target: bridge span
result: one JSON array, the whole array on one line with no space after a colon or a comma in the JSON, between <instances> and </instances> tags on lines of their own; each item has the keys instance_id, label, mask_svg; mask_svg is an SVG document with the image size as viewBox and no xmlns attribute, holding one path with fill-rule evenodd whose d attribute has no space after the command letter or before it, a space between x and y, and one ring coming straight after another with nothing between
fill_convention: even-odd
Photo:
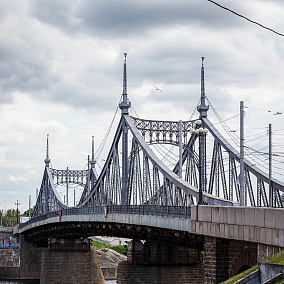
<instances>
[{"instance_id":1,"label":"bridge span","mask_svg":"<svg viewBox=\"0 0 284 284\"><path fill-rule=\"evenodd\" d=\"M51 168L49 152L49 136L47 142L44 172L39 193L31 220L19 226L21 245L21 278L40 278L42 284L52 280L46 278L55 275L51 283L64 283L62 275L72 275L70 284L82 281L80 277L84 275L84 281L90 283L97 273L89 268L82 255L89 252L90 246L88 236L99 235L107 235L132 238L128 248L128 262L120 264L118 268L118 283L133 283L134 278L143 283L218 283L253 265L283 248L284 212L281 197L284 191L284 183L276 179L240 154L240 145L234 146L220 133L209 119L208 112L210 103L205 94L204 67L204 58L202 58L201 75L201 95L198 107L199 117L186 121L165 121L144 119L128 115L131 105L127 92L126 59L125 53L123 68L123 87L122 100L119 105L121 117L105 162L99 173L97 171L98 158L94 151L94 139L92 139L92 153L88 160L88 170L63 170ZM71 183L82 187L82 194L78 202L70 207L68 187ZM60 184L66 186L66 200L63 201L57 189ZM80 273L77 268L76 258L81 260ZM97 263L90 253L88 257L90 263ZM156 151L156 146L163 146L163 151ZM62 264L68 261L68 269ZM170 156L170 163L164 160ZM38 271L36 275L32 271Z\"/></svg>"},{"instance_id":2,"label":"bridge span","mask_svg":"<svg viewBox=\"0 0 284 284\"><path fill-rule=\"evenodd\" d=\"M83 208L74 208L66 209L61 212L53 212L36 218L20 226L19 233L24 236L25 242L37 243L48 247L48 241L52 249L65 239L80 239L84 241L89 236L100 235L130 238L134 240L129 247L128 257L131 262L131 269L124 264L121 274L130 279L134 275L145 275L149 265L159 265L164 264L167 269L176 265L188 266L188 270L192 269L190 277L186 280L181 276L182 281L190 281L176 283L198 283L202 277L202 283L217 283L238 273L244 267L249 267L263 260L274 253L283 249L284 245L284 210L276 208L264 208L198 205L194 205L189 208L182 207L138 206L102 206ZM171 261L163 263L161 254L170 256ZM143 246L139 240L147 241ZM178 258L173 257L177 254L173 250L178 251ZM187 261L180 261L186 255ZM24 261L29 252L25 251ZM192 282L194 277L197 282ZM227 269L219 269L223 266ZM137 267L141 268L136 272Z\"/></svg>"},{"instance_id":3,"label":"bridge span","mask_svg":"<svg viewBox=\"0 0 284 284\"><path fill-rule=\"evenodd\" d=\"M84 237L98 235L105 235L146 240L153 240L157 237L156 241L162 241L175 242L175 238L186 240L186 234L193 234L201 236L209 236L242 241L247 241L271 246L284 247L284 210L275 208L230 207L206 206L191 206L191 208L177 207L157 207L153 205L151 209L147 206L114 206L107 207L79 208L65 209L58 217L58 212L53 212L35 219L22 225L18 232L25 235L26 240L34 242L43 241L53 237ZM167 230L166 236L162 236L164 231ZM175 232L172 236L170 231ZM182 232L180 235L176 232Z\"/></svg>"}]
</instances>

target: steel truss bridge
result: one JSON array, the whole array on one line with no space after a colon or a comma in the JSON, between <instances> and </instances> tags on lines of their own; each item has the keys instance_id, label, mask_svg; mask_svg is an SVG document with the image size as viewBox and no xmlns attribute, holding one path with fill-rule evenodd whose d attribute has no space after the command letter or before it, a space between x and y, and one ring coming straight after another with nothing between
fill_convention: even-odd
<instances>
[{"instance_id":1,"label":"steel truss bridge","mask_svg":"<svg viewBox=\"0 0 284 284\"><path fill-rule=\"evenodd\" d=\"M106 160L99 174L95 171L96 163L94 156L94 141L92 145L92 157L88 164L88 169L83 171L59 170L50 167L48 137L44 172L40 189L32 218L27 224L41 219L45 216L54 216L63 211L67 214L81 214L98 210L113 212L129 214L133 213L158 215L179 216L190 218L190 207L194 204L205 204L223 206L238 206L240 202L240 185L238 181L240 173L240 154L221 134L210 121L207 114L209 107L206 103L204 80L204 66L202 57L201 76L201 98L198 108L199 118L189 121L164 121L148 120L135 117L129 115L130 103L127 92L126 53L124 63L122 102L118 105L121 110L121 117ZM283 207L281 200L281 195L284 191L284 183L278 180L269 178L269 174L264 172L248 160L244 158L244 190L243 194L244 206L259 207ZM83 186L83 192L77 205L72 207L63 202L57 190L57 185L67 185L72 183ZM151 147L156 144L166 144L177 149L176 161L172 168L168 167ZM206 142L209 136L215 141L210 153ZM210 154L211 163L208 168L207 160Z\"/></svg>"}]
</instances>

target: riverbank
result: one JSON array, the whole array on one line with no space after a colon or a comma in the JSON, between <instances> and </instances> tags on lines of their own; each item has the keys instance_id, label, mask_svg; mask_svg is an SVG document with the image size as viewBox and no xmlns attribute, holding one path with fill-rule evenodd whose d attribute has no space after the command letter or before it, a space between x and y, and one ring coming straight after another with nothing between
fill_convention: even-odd
<instances>
[{"instance_id":1,"label":"riverbank","mask_svg":"<svg viewBox=\"0 0 284 284\"><path fill-rule=\"evenodd\" d=\"M127 260L127 257L111 249L96 249L97 256L100 263L101 269L105 280L112 280L117 278L117 267L118 263Z\"/></svg>"}]
</instances>

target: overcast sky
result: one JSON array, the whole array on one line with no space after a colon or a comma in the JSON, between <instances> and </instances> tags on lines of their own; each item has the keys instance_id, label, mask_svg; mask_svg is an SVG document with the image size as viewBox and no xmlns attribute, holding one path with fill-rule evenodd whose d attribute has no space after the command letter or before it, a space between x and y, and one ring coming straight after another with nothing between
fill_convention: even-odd
<instances>
[{"instance_id":1,"label":"overcast sky","mask_svg":"<svg viewBox=\"0 0 284 284\"><path fill-rule=\"evenodd\" d=\"M195 108L200 97L200 75L201 57L205 56L205 67L206 95L224 120L238 114L240 101L246 101L246 134L253 127L263 129L271 122L274 130L283 128L283 115L273 115L275 111L284 112L283 94L284 86L284 38L245 20L205 0L182 0L144 1L66 0L16 1L0 0L0 188L0 209L15 208L15 202L19 200L22 213L28 208L28 196L32 194L32 201L34 206L36 188L40 187L44 167L46 135L50 134L50 160L55 169L83 169L91 152L91 136L95 135L96 147L100 144L110 124L118 105L122 91L123 52L127 52L128 94L133 107L140 117L151 119L188 120ZM216 0L221 4L250 19L284 34L283 12L284 2L280 0L248 0L244 1ZM238 128L238 118L227 122L234 129ZM158 86L162 92L156 90L153 85ZM209 118L214 116L209 110Z\"/></svg>"}]
</instances>

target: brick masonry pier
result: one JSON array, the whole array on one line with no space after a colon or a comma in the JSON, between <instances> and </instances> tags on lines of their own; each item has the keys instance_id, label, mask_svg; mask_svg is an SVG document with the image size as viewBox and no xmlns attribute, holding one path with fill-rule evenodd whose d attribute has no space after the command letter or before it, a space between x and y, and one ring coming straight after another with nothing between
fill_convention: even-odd
<instances>
[{"instance_id":1,"label":"brick masonry pier","mask_svg":"<svg viewBox=\"0 0 284 284\"><path fill-rule=\"evenodd\" d=\"M147 283L164 284L191 284L200 283L211 284L220 283L241 272L255 265L264 259L279 251L282 248L271 246L263 245L251 242L234 240L205 236L203 250L182 247L177 245L168 245L159 243L149 242L133 241L128 244L128 250L127 261L118 264L117 273L117 284L124 284Z\"/></svg>"},{"instance_id":2,"label":"brick masonry pier","mask_svg":"<svg viewBox=\"0 0 284 284\"><path fill-rule=\"evenodd\" d=\"M32 243L26 242L22 236L21 243L21 255L20 278L23 279L40 279L40 284L101 284L105 283L96 252L90 249L89 239L50 239L49 242L48 247L38 247Z\"/></svg>"},{"instance_id":3,"label":"brick masonry pier","mask_svg":"<svg viewBox=\"0 0 284 284\"><path fill-rule=\"evenodd\" d=\"M169 245L149 242L143 243L139 241L133 241L128 244L128 250L127 261L118 264L117 273L117 284L149 283L154 284L159 283L168 284L203 283L204 275L204 265L202 260L201 251L182 247L175 245Z\"/></svg>"}]
</instances>

